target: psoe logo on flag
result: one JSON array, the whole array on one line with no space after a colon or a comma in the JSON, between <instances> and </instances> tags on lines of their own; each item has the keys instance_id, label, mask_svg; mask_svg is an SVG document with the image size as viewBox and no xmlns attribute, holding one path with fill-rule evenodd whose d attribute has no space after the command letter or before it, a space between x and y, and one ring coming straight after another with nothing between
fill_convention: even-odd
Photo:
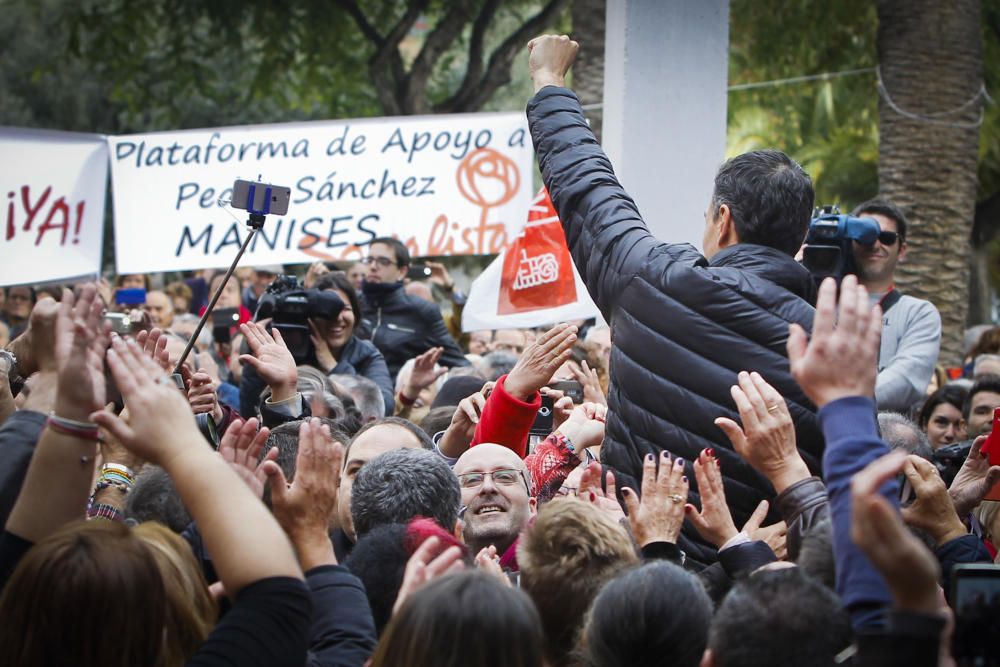
<instances>
[{"instance_id":1,"label":"psoe logo on flag","mask_svg":"<svg viewBox=\"0 0 1000 667\"><path fill-rule=\"evenodd\" d=\"M559 263L555 254L550 252L531 257L527 255L527 250L522 248L520 262L515 280L512 286L513 290L522 290L557 281L559 277Z\"/></svg>"}]
</instances>

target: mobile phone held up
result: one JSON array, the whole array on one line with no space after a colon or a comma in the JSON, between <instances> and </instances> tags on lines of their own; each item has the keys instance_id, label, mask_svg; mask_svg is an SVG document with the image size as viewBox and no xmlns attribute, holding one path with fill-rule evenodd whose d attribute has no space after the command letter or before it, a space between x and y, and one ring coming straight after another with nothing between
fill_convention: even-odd
<instances>
[{"instance_id":1,"label":"mobile phone held up","mask_svg":"<svg viewBox=\"0 0 1000 667\"><path fill-rule=\"evenodd\" d=\"M290 188L288 187L249 181L240 179L234 182L231 200L231 205L235 208L266 215L283 215L287 213L290 199Z\"/></svg>"},{"instance_id":2,"label":"mobile phone held up","mask_svg":"<svg viewBox=\"0 0 1000 667\"><path fill-rule=\"evenodd\" d=\"M989 465L1000 465L1000 407L994 410L992 430L981 451L987 456ZM1000 482L986 493L984 500L996 501L1000 499Z\"/></svg>"},{"instance_id":3,"label":"mobile phone held up","mask_svg":"<svg viewBox=\"0 0 1000 667\"><path fill-rule=\"evenodd\" d=\"M952 572L950 601L955 614L955 627L953 637L953 655L959 666L991 667L1000 665L1000 655L996 650L995 641L1000 635L1000 566L989 563L956 564Z\"/></svg>"}]
</instances>

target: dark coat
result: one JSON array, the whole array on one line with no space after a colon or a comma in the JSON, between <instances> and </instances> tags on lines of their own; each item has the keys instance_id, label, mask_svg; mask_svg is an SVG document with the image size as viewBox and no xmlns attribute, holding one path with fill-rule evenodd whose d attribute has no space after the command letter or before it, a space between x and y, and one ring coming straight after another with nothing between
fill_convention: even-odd
<instances>
[{"instance_id":1,"label":"dark coat","mask_svg":"<svg viewBox=\"0 0 1000 667\"><path fill-rule=\"evenodd\" d=\"M635 205L617 181L610 164L587 125L575 95L565 88L545 87L528 104L528 120L544 181L562 221L572 257L591 295L611 327L613 344L610 366L609 416L602 460L640 480L642 457L665 449L688 461L688 478L694 483L690 462L706 447L714 448L722 464L727 497L737 526L741 526L762 499L774 497L774 487L735 454L723 432L713 422L722 415L739 420L730 391L740 370L757 371L785 397L795 423L798 446L811 470L819 474L823 443L814 408L791 376L785 348L790 322L811 329L815 286L809 272L780 250L742 243L722 250L709 261L689 244L667 244L651 236Z\"/></svg>"},{"instance_id":2,"label":"dark coat","mask_svg":"<svg viewBox=\"0 0 1000 667\"><path fill-rule=\"evenodd\" d=\"M417 297L406 294L401 282L393 289L377 292L364 291L361 296L362 319L356 335L371 341L383 355L393 381L407 361L435 347L443 347L444 351L438 363L444 367L465 366L469 363L448 331L438 307L434 304Z\"/></svg>"}]
</instances>

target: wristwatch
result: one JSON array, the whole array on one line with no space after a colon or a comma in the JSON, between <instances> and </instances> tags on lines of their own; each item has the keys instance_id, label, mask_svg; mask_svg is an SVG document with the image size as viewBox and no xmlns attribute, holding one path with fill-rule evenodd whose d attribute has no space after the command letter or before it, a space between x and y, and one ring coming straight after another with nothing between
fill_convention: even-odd
<instances>
[{"instance_id":1,"label":"wristwatch","mask_svg":"<svg viewBox=\"0 0 1000 667\"><path fill-rule=\"evenodd\" d=\"M10 350L4 349L0 349L0 367L6 367L6 374L9 380L15 380L19 375L19 369L17 357Z\"/></svg>"}]
</instances>

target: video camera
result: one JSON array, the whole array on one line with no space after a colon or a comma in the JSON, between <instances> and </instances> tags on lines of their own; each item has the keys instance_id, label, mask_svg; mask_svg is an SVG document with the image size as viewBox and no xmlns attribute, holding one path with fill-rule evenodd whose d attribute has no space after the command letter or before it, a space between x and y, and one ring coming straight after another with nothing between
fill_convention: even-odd
<instances>
[{"instance_id":1,"label":"video camera","mask_svg":"<svg viewBox=\"0 0 1000 667\"><path fill-rule=\"evenodd\" d=\"M286 345L299 365L314 362L315 354L308 320L312 318L335 320L346 305L333 291L322 291L304 288L294 276L283 275L274 280L261 297L253 320L257 321L271 317L270 328L279 330Z\"/></svg>"},{"instance_id":2,"label":"video camera","mask_svg":"<svg viewBox=\"0 0 1000 667\"><path fill-rule=\"evenodd\" d=\"M856 242L862 245L871 246L876 242L881 231L879 224L873 218L860 218L840 213L836 206L816 207L806 236L802 262L818 282L827 277L833 277L839 282L845 275L857 273L852 244Z\"/></svg>"}]
</instances>

